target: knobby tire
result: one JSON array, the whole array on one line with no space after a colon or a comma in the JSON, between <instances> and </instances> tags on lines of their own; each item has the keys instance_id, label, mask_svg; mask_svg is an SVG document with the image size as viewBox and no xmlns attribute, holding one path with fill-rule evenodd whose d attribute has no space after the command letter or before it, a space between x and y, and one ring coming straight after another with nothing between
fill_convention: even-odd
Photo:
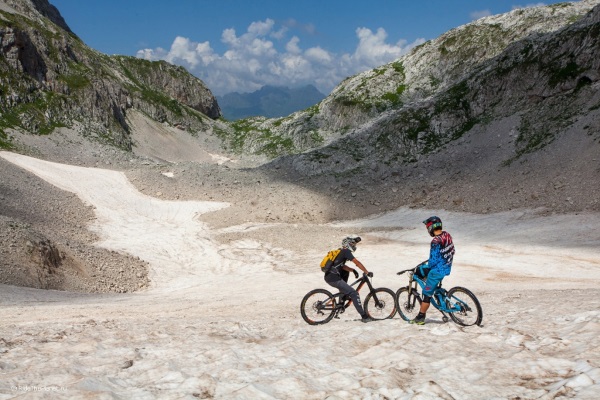
<instances>
[{"instance_id":1,"label":"knobby tire","mask_svg":"<svg viewBox=\"0 0 600 400\"><path fill-rule=\"evenodd\" d=\"M410 321L416 317L420 310L421 298L417 291L413 289L409 294L408 287L402 287L397 291L395 296L396 302L396 307L401 318L406 321Z\"/></svg>"},{"instance_id":2,"label":"knobby tire","mask_svg":"<svg viewBox=\"0 0 600 400\"><path fill-rule=\"evenodd\" d=\"M396 306L395 295L393 291L387 288L377 288L367 295L364 302L364 308L367 315L376 320L380 320L392 318L396 312ZM375 296L378 298L376 302Z\"/></svg>"},{"instance_id":3,"label":"knobby tire","mask_svg":"<svg viewBox=\"0 0 600 400\"><path fill-rule=\"evenodd\" d=\"M313 325L325 324L333 318L335 313L335 300L333 294L327 290L323 289L314 289L306 294L302 300L300 309L302 317L308 324Z\"/></svg>"},{"instance_id":4,"label":"knobby tire","mask_svg":"<svg viewBox=\"0 0 600 400\"><path fill-rule=\"evenodd\" d=\"M454 287L448 291L448 298L451 300L446 300L446 305L449 309L456 307L460 310L448 313L452 320L459 325L464 326L481 325L483 315L481 306L475 295L469 290L463 287Z\"/></svg>"}]
</instances>

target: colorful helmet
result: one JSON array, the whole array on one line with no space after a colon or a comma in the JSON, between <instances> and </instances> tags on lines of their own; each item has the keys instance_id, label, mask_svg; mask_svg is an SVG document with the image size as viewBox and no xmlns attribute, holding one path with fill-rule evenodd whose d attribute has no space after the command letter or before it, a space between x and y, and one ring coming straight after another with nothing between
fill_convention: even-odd
<instances>
[{"instance_id":1,"label":"colorful helmet","mask_svg":"<svg viewBox=\"0 0 600 400\"><path fill-rule=\"evenodd\" d=\"M352 252L353 251L356 251L356 244L361 241L361 238L357 236L358 237L347 237L342 240L342 247L345 248L350 248Z\"/></svg>"},{"instance_id":2,"label":"colorful helmet","mask_svg":"<svg viewBox=\"0 0 600 400\"><path fill-rule=\"evenodd\" d=\"M436 216L433 216L422 222L425 224L428 231L431 237L435 236L434 235L434 231L438 229L442 230L442 222L440 218Z\"/></svg>"}]
</instances>

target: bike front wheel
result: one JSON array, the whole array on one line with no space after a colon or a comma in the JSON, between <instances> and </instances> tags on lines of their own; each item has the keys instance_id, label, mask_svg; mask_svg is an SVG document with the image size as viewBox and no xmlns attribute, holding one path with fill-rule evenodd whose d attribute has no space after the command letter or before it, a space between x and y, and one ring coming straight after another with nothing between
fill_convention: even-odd
<instances>
[{"instance_id":1,"label":"bike front wheel","mask_svg":"<svg viewBox=\"0 0 600 400\"><path fill-rule=\"evenodd\" d=\"M482 321L482 309L478 300L474 294L466 288L460 287L454 287L448 291L446 303L447 308L450 310L449 315L454 322L462 326L480 325Z\"/></svg>"},{"instance_id":2,"label":"bike front wheel","mask_svg":"<svg viewBox=\"0 0 600 400\"><path fill-rule=\"evenodd\" d=\"M396 312L395 295L392 290L385 288L377 288L368 294L364 303L365 312L373 319L378 320L393 318Z\"/></svg>"},{"instance_id":3,"label":"bike front wheel","mask_svg":"<svg viewBox=\"0 0 600 400\"><path fill-rule=\"evenodd\" d=\"M402 319L406 321L410 321L416 317L420 310L421 301L420 295L414 289L409 293L408 287L404 287L399 289L396 293L396 306L399 314Z\"/></svg>"},{"instance_id":4,"label":"bike front wheel","mask_svg":"<svg viewBox=\"0 0 600 400\"><path fill-rule=\"evenodd\" d=\"M325 324L331 320L334 316L336 304L334 297L328 290L322 289L316 289L307 293L302 300L300 309L302 317L308 324L313 325Z\"/></svg>"}]
</instances>

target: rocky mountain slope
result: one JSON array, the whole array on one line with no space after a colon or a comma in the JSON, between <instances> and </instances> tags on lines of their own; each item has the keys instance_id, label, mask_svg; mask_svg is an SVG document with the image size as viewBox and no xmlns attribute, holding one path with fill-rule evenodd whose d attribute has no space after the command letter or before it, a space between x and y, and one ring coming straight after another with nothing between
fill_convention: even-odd
<instances>
[{"instance_id":1,"label":"rocky mountain slope","mask_svg":"<svg viewBox=\"0 0 600 400\"><path fill-rule=\"evenodd\" d=\"M558 81L576 82L581 77L593 78L589 73L595 66L581 60L574 70L563 47L554 49L543 44L564 40L574 32L563 29L584 17L598 2L592 0L541 7L516 10L503 15L488 17L454 29L416 48L410 53L391 63L346 79L323 101L310 109L279 119L250 119L238 123L238 128L230 142L242 151L263 152L280 155L300 152L321 147L344 136L351 136L364 127L377 121L398 133L379 135L378 145L391 150L405 142L416 149L418 139L410 137L421 134L433 138L427 131L442 129L455 135L469 130L479 119L483 121L513 113L516 108L501 108L512 103L516 96L529 106L536 108L536 94L522 90L532 85L557 87ZM531 74L516 86L506 80L509 70L518 71L520 64L533 64L528 70ZM504 100L491 109L489 100L486 104L468 103L460 99L467 96L478 97L483 93ZM547 57L556 57L554 64L536 64L537 52L540 47L546 47ZM569 45L589 47L578 51L597 51L592 31L587 42L569 41ZM484 69L487 73L486 85L497 79L499 91L492 93L478 80ZM419 150L401 157L403 161L413 159ZM589 29L594 23L589 17L583 29ZM361 159L370 159L369 154L362 154ZM438 144L429 142L428 149ZM456 111L456 116L446 117Z\"/></svg>"},{"instance_id":2,"label":"rocky mountain slope","mask_svg":"<svg viewBox=\"0 0 600 400\"><path fill-rule=\"evenodd\" d=\"M503 51L489 60L483 60L451 78L442 88L422 98L418 92L410 102L398 108L383 112L369 119L367 124L361 125L335 145L340 146L355 140L357 135L368 139L359 151L354 145L354 158L389 165L416 161L420 156L442 150L445 145L456 141L476 127L483 127L507 117L518 118L512 157L503 160L508 164L524 154L541 148L574 124L579 116L586 117L598 108L598 91L600 48L598 33L599 5L583 18L555 32L531 35L512 43ZM321 160L336 152L318 150L303 157ZM325 166L325 170L342 171L355 169L349 162L332 168ZM332 103L342 90L338 89L325 103ZM596 128L590 124L587 128L592 136L597 133ZM381 88L381 85L372 85L371 88Z\"/></svg>"},{"instance_id":3,"label":"rocky mountain slope","mask_svg":"<svg viewBox=\"0 0 600 400\"><path fill-rule=\"evenodd\" d=\"M210 130L213 125L212 120L221 116L217 102L208 88L184 69L164 62L150 62L132 57L104 55L86 46L69 28L56 8L44 0L1 0L0 5L0 105L0 147L11 147L11 137L6 133L13 128L36 134L49 134L57 127L79 125L82 135L92 135L105 142L128 150L132 148L131 132L132 127L127 114L129 109L135 109L151 119L195 133Z\"/></svg>"},{"instance_id":4,"label":"rocky mountain slope","mask_svg":"<svg viewBox=\"0 0 600 400\"><path fill-rule=\"evenodd\" d=\"M486 18L453 30L391 64L348 79L311 111L276 120L248 120L246 148L264 151L260 137L276 137L280 154L305 149L304 153L278 158L271 165L320 182L320 187L329 187L332 196L350 206L357 203L372 211L378 207L388 209L400 204L486 213L517 208L537 208L562 212L600 211L600 84L598 80L600 68L600 6L596 0L514 11L504 15Z\"/></svg>"}]
</instances>

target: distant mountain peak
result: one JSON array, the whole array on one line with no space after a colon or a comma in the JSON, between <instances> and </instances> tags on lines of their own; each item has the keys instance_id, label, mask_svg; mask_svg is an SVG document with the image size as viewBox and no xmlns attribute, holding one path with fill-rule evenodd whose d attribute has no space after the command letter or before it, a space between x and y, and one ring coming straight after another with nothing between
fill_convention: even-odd
<instances>
[{"instance_id":1,"label":"distant mountain peak","mask_svg":"<svg viewBox=\"0 0 600 400\"><path fill-rule=\"evenodd\" d=\"M236 120L256 116L263 116L269 118L274 118L286 116L297 111L303 110L318 103L326 97L313 85L307 85L296 88L290 88L283 86L266 85L258 90L250 93L242 93L234 92L226 94L222 96L217 96L217 100L225 118L231 120Z\"/></svg>"}]
</instances>

